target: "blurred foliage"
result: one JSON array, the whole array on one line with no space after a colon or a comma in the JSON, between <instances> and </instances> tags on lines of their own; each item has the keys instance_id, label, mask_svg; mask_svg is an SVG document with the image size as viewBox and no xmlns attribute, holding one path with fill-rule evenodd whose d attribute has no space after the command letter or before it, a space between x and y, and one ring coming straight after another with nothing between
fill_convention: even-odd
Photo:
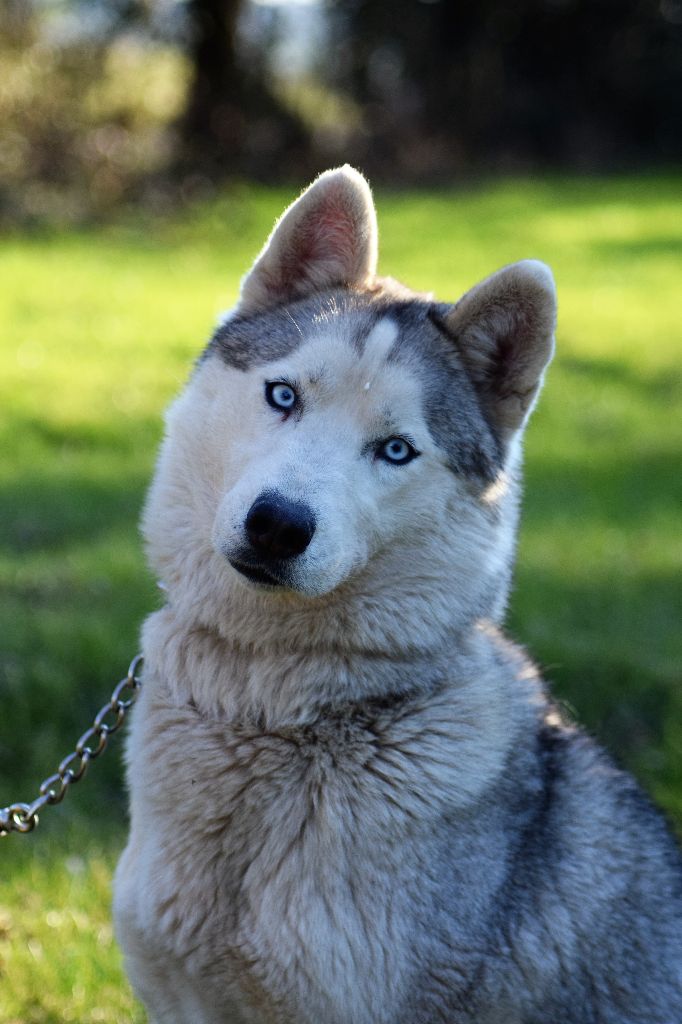
<instances>
[{"instance_id":1,"label":"blurred foliage","mask_svg":"<svg viewBox=\"0 0 682 1024\"><path fill-rule=\"evenodd\" d=\"M197 176L210 184L237 172L257 180L290 177L305 180L311 173L311 135L297 111L288 105L270 70L270 60L278 38L278 18L271 8L269 16L247 19L249 8L256 16L260 11L242 0L186 0L184 11L188 27L186 48L192 71L185 110L179 124L180 142L177 154L177 171L196 180Z\"/></svg>"},{"instance_id":2,"label":"blurred foliage","mask_svg":"<svg viewBox=\"0 0 682 1024\"><path fill-rule=\"evenodd\" d=\"M107 214L118 204L143 201L168 209L185 200L212 193L225 178L302 182L323 167L349 159L381 182L448 183L475 175L556 167L587 171L673 164L682 154L679 108L682 91L682 0L522 0L510 6L491 0L268 0L3 0L0 13L0 221L72 223Z\"/></svg>"},{"instance_id":3,"label":"blurred foliage","mask_svg":"<svg viewBox=\"0 0 682 1024\"><path fill-rule=\"evenodd\" d=\"M674 161L682 156L680 101L682 94L682 1L678 0L521 0L509 5L495 0L391 0L329 0L329 47L319 58L320 73L363 110L363 131L351 139L352 159L382 177L399 175L404 181L451 180L453 174L478 169L512 171L534 167L561 167L586 171Z\"/></svg>"},{"instance_id":4,"label":"blurred foliage","mask_svg":"<svg viewBox=\"0 0 682 1024\"><path fill-rule=\"evenodd\" d=\"M0 7L0 220L70 222L105 213L123 201L138 196L143 188L153 197L149 184L155 173L166 168L174 149L173 125L183 106L189 72L188 61L179 47L155 39L122 16L103 23L91 11L83 22L79 5L33 4L24 0L10 0Z\"/></svg>"}]
</instances>

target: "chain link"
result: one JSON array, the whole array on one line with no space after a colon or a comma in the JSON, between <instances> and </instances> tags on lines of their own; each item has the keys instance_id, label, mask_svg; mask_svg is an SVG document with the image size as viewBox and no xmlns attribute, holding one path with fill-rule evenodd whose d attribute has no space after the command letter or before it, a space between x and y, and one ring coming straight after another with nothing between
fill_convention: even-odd
<instances>
[{"instance_id":1,"label":"chain link","mask_svg":"<svg viewBox=\"0 0 682 1024\"><path fill-rule=\"evenodd\" d=\"M73 751L62 760L55 773L49 776L40 784L38 796L30 803L16 803L0 809L0 838L13 832L26 833L32 831L39 823L38 813L43 807L61 802L70 786L82 778L91 762L105 750L110 736L120 728L128 711L137 698L142 685L140 675L143 663L143 655L137 655L130 664L126 677L117 684L108 702L99 710L91 726L80 736Z\"/></svg>"}]
</instances>

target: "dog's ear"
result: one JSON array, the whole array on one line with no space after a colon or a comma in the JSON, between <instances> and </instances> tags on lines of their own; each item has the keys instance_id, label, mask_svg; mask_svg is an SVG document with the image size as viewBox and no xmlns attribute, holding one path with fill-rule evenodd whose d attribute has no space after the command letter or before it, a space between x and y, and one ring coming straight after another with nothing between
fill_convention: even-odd
<instances>
[{"instance_id":1,"label":"dog's ear","mask_svg":"<svg viewBox=\"0 0 682 1024\"><path fill-rule=\"evenodd\" d=\"M360 173L347 165L321 174L281 216L252 268L243 281L237 312L246 315L321 290L343 285L358 289L370 286L375 274L377 255L377 227L375 211L368 183Z\"/></svg>"},{"instance_id":2,"label":"dog's ear","mask_svg":"<svg viewBox=\"0 0 682 1024\"><path fill-rule=\"evenodd\" d=\"M502 269L473 288L444 316L442 322L453 340L476 388L485 411L501 439L505 440L523 425L529 414L542 384L543 371L553 355L556 318L556 291L551 270L539 261L525 260Z\"/></svg>"}]
</instances>

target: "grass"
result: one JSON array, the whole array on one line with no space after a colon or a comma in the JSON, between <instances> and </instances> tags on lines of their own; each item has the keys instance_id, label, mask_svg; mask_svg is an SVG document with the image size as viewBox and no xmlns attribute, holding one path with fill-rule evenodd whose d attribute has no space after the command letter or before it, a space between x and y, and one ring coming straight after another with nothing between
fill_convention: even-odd
<instances>
[{"instance_id":1,"label":"grass","mask_svg":"<svg viewBox=\"0 0 682 1024\"><path fill-rule=\"evenodd\" d=\"M679 259L682 237L679 178L654 176L598 180L525 180L458 192L378 194L383 271L450 299L505 262L532 255L553 264L560 293L559 351L527 438L527 491L510 627L545 668L556 692L638 778L682 828L681 539L682 372L680 368ZM241 275L290 194L245 188L170 221L126 222L86 233L5 237L0 248L0 506L2 522L0 537L0 804L29 798L86 726L135 652L140 621L159 601L144 565L136 524L161 429L161 410L184 379L219 310L233 303ZM123 979L109 919L110 874L126 833L119 739L63 805L46 811L38 833L0 840L0 1024L109 1024L144 1020Z\"/></svg>"}]
</instances>

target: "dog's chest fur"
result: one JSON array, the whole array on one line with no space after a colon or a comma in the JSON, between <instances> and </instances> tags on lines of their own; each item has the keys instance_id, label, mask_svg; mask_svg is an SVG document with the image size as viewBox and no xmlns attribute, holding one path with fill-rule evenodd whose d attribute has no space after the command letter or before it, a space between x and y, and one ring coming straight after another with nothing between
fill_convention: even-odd
<instances>
[{"instance_id":1,"label":"dog's chest fur","mask_svg":"<svg viewBox=\"0 0 682 1024\"><path fill-rule=\"evenodd\" d=\"M445 709L408 698L337 711L312 725L269 730L206 716L192 703L176 704L163 682L151 677L136 712L133 737L136 783L132 811L134 841L127 850L119 872L118 913L157 975L161 963L186 992L194 989L200 1003L186 1015L199 1021L283 1021L367 1024L400 1020L408 993L415 993L424 964L412 953L415 928L422 936L437 925L441 865L458 888L476 860L475 829L464 855L452 866L453 846L443 850L442 816L463 766L451 757ZM473 906L468 908L465 884L456 929L448 922L450 956L460 942L462 952L456 969L464 972L476 941ZM486 884L493 891L496 879L489 874ZM167 991L174 989L170 979L162 980Z\"/></svg>"},{"instance_id":2,"label":"dog's chest fur","mask_svg":"<svg viewBox=\"0 0 682 1024\"><path fill-rule=\"evenodd\" d=\"M159 783L145 793L145 811L155 828L163 828L163 804L170 803L188 808L187 820L140 853L129 875L138 877L133 900L145 947L156 946L155 957L161 962L170 956L207 993L215 983L226 993L237 986L239 1004L251 1004L255 1020L295 1019L372 1021L379 1019L376 1008L399 1005L406 934L405 886L415 870L400 847L381 839L382 826L393 831L396 823L360 814L359 802L379 805L379 791L395 784L362 768L372 758L371 737L341 721L316 730L298 730L277 735L259 735L205 721L191 708L177 709L158 704L149 708L148 755ZM405 878L405 885L396 884L387 903L385 877ZM203 754L193 765L180 752L192 747ZM389 815L403 817L405 829L410 823L396 801ZM311 992L320 1000L316 1010L310 1003ZM363 989L362 978L371 978L371 987ZM360 876L353 860L366 868ZM182 746L175 741L182 730Z\"/></svg>"}]
</instances>

